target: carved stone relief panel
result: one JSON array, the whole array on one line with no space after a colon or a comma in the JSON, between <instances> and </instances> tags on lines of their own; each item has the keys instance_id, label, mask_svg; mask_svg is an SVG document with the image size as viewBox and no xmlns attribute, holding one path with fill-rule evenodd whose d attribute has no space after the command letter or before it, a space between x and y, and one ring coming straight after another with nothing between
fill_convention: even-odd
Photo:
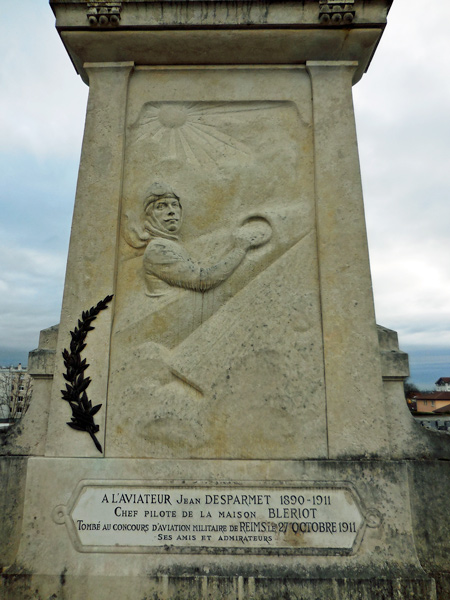
<instances>
[{"instance_id":1,"label":"carved stone relief panel","mask_svg":"<svg viewBox=\"0 0 450 600\"><path fill-rule=\"evenodd\" d=\"M219 88L214 69L175 72L138 68L130 87L116 301L108 406L107 453L111 456L212 457L288 457L326 454L325 410L314 212L313 153L309 80L304 70L273 69L262 78L258 69L221 69Z\"/></svg>"}]
</instances>

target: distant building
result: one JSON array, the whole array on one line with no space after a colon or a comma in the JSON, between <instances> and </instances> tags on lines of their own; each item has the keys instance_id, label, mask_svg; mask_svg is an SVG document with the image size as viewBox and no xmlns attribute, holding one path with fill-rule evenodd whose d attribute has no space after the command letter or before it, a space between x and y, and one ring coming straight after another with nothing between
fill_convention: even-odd
<instances>
[{"instance_id":1,"label":"distant building","mask_svg":"<svg viewBox=\"0 0 450 600\"><path fill-rule=\"evenodd\" d=\"M0 368L0 419L4 424L6 419L6 421L13 422L23 416L28 408L31 399L32 391L32 378L27 372L27 368L19 364L15 367L13 366Z\"/></svg>"},{"instance_id":2,"label":"distant building","mask_svg":"<svg viewBox=\"0 0 450 600\"><path fill-rule=\"evenodd\" d=\"M10 414L10 410L9 405L0 401L0 431L9 427L11 423Z\"/></svg>"},{"instance_id":3,"label":"distant building","mask_svg":"<svg viewBox=\"0 0 450 600\"><path fill-rule=\"evenodd\" d=\"M450 413L450 391L446 392L438 391L427 394L417 394L414 398L417 413L426 413L431 414L436 413L441 414Z\"/></svg>"},{"instance_id":4,"label":"distant building","mask_svg":"<svg viewBox=\"0 0 450 600\"><path fill-rule=\"evenodd\" d=\"M440 392L450 392L450 377L441 377L435 382L436 390Z\"/></svg>"},{"instance_id":5,"label":"distant building","mask_svg":"<svg viewBox=\"0 0 450 600\"><path fill-rule=\"evenodd\" d=\"M450 414L450 377L440 377L435 383L436 391L431 393L410 392L407 401L412 411L420 414L441 415Z\"/></svg>"}]
</instances>

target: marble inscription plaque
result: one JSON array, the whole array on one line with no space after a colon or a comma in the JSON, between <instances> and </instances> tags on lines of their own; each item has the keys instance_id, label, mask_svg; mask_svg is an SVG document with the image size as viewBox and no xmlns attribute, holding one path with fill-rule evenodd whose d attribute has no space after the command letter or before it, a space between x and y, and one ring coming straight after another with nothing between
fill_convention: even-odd
<instances>
[{"instance_id":1,"label":"marble inscription plaque","mask_svg":"<svg viewBox=\"0 0 450 600\"><path fill-rule=\"evenodd\" d=\"M355 543L364 521L354 490L344 484L340 487L255 487L163 486L101 482L82 482L74 494L72 506L57 506L54 512L54 521L67 524L75 547L84 552L228 552L264 553L272 551L294 553L318 554L351 553L355 548Z\"/></svg>"}]
</instances>

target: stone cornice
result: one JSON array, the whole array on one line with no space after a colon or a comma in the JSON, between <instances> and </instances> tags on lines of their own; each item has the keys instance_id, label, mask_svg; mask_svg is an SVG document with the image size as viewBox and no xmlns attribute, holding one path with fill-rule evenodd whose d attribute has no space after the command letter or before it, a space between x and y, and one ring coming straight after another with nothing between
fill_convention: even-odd
<instances>
[{"instance_id":1,"label":"stone cornice","mask_svg":"<svg viewBox=\"0 0 450 600\"><path fill-rule=\"evenodd\" d=\"M109 1L51 0L50 4L56 16L56 26L77 70L87 83L87 76L83 68L85 62L133 61L136 65L239 64L303 64L311 60L347 60L360 62L355 81L361 77L369 64L385 26L387 14L393 0L348 0L343 2L336 0L263 0L246 2L230 0L121 0Z\"/></svg>"},{"instance_id":2,"label":"stone cornice","mask_svg":"<svg viewBox=\"0 0 450 600\"><path fill-rule=\"evenodd\" d=\"M97 24L94 19L89 23L89 17L103 14L106 18L102 20L102 25L106 27L108 15L115 16L112 24L127 27L178 26L237 25L269 26L273 25L320 26L331 25L346 27L350 26L379 26L386 23L386 17L393 0L373 0L369 2L362 0L299 0L295 2L283 0L253 0L245 2L237 0L97 0L80 2L80 0L49 0L58 20L57 27L84 27Z\"/></svg>"}]
</instances>

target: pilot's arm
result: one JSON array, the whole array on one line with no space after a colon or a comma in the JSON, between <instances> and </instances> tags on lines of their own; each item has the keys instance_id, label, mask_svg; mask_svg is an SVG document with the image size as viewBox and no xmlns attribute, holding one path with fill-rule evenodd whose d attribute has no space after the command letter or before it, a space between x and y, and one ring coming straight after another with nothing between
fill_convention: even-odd
<instances>
[{"instance_id":1,"label":"pilot's arm","mask_svg":"<svg viewBox=\"0 0 450 600\"><path fill-rule=\"evenodd\" d=\"M157 277L171 285L197 291L206 291L215 287L230 277L245 257L249 244L247 240L235 239L235 247L222 259L214 265L208 267L195 263L187 252L178 242L161 238L154 238L149 243L144 254L144 268L146 273Z\"/></svg>"}]
</instances>

